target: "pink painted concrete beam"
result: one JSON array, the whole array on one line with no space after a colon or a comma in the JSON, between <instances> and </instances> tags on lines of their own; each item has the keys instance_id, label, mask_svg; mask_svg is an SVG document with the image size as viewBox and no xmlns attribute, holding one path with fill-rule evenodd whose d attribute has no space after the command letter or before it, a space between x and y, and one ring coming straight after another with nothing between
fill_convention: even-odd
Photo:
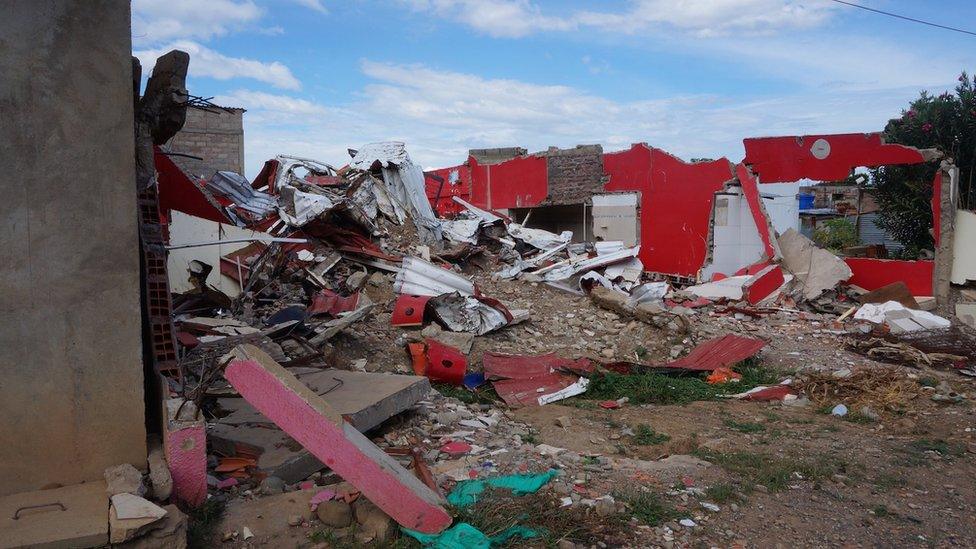
<instances>
[{"instance_id":1,"label":"pink painted concrete beam","mask_svg":"<svg viewBox=\"0 0 976 549\"><path fill-rule=\"evenodd\" d=\"M449 526L452 519L441 505L443 499L342 419L341 415L333 409L321 398L261 350L251 345L240 345L233 352L235 358L225 368L225 377L246 400L335 472L356 487L371 501L404 527L426 533L437 533Z\"/></svg>"},{"instance_id":2,"label":"pink painted concrete beam","mask_svg":"<svg viewBox=\"0 0 976 549\"><path fill-rule=\"evenodd\" d=\"M769 265L757 273L743 285L743 290L748 302L753 306L774 292L784 284L785 280L783 272L779 265Z\"/></svg>"},{"instance_id":3,"label":"pink painted concrete beam","mask_svg":"<svg viewBox=\"0 0 976 549\"><path fill-rule=\"evenodd\" d=\"M163 411L169 415L164 423L163 443L166 459L173 481L172 497L190 507L197 507L203 504L207 497L206 446L206 434L204 420L189 420L181 419L186 412L186 406L181 412L181 418L174 417L179 400L175 399L176 403Z\"/></svg>"}]
</instances>

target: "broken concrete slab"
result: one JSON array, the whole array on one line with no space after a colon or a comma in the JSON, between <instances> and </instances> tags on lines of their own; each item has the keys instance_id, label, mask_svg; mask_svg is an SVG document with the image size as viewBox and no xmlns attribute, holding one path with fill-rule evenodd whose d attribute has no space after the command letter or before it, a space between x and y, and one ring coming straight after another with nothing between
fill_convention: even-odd
<instances>
[{"instance_id":1,"label":"broken concrete slab","mask_svg":"<svg viewBox=\"0 0 976 549\"><path fill-rule=\"evenodd\" d=\"M361 433L376 427L388 419L407 410L425 397L431 389L427 377L311 368L295 368L288 370L314 392L319 395ZM245 400L237 398L222 398L217 401L221 409L232 412L209 427L208 436L215 450L225 455L233 455L235 443L263 449L257 464L260 469L293 485L325 467L317 458L286 434Z\"/></svg>"},{"instance_id":2,"label":"broken concrete slab","mask_svg":"<svg viewBox=\"0 0 976 549\"><path fill-rule=\"evenodd\" d=\"M117 494L127 493L141 495L145 494L145 487L142 481L142 473L130 464L126 463L106 468L103 475L107 485L106 489L109 496L113 496Z\"/></svg>"},{"instance_id":3,"label":"broken concrete slab","mask_svg":"<svg viewBox=\"0 0 976 549\"><path fill-rule=\"evenodd\" d=\"M443 330L439 325L433 323L425 327L421 332L421 336L439 341L441 343L457 349L462 353L466 355L470 354L475 339L475 335L467 332L452 332Z\"/></svg>"},{"instance_id":4,"label":"broken concrete slab","mask_svg":"<svg viewBox=\"0 0 976 549\"><path fill-rule=\"evenodd\" d=\"M157 526L167 514L166 510L138 496L131 494L116 494L111 497L111 505L109 517L109 526L110 532L109 541L113 544L123 543L139 536Z\"/></svg>"},{"instance_id":5,"label":"broken concrete slab","mask_svg":"<svg viewBox=\"0 0 976 549\"><path fill-rule=\"evenodd\" d=\"M779 265L768 265L750 278L742 287L747 300L750 304L755 305L775 292L785 283L785 280L783 272Z\"/></svg>"},{"instance_id":6,"label":"broken concrete slab","mask_svg":"<svg viewBox=\"0 0 976 549\"><path fill-rule=\"evenodd\" d=\"M723 299L727 299L735 301L743 299L743 286L753 277L749 275L741 275L728 277L719 280L696 285L685 288L684 291L688 292L696 296L714 300Z\"/></svg>"},{"instance_id":7,"label":"broken concrete slab","mask_svg":"<svg viewBox=\"0 0 976 549\"><path fill-rule=\"evenodd\" d=\"M152 497L157 500L164 501L168 500L172 492L173 482L165 456L161 441L156 437L150 437L148 444L148 448L149 482L152 489Z\"/></svg>"},{"instance_id":8,"label":"broken concrete slab","mask_svg":"<svg viewBox=\"0 0 976 549\"><path fill-rule=\"evenodd\" d=\"M858 299L861 304L872 303L884 303L890 301L895 301L908 308L913 309L921 309L919 304L911 293L906 284L902 281L897 281L861 295Z\"/></svg>"},{"instance_id":9,"label":"broken concrete slab","mask_svg":"<svg viewBox=\"0 0 976 549\"><path fill-rule=\"evenodd\" d=\"M317 394L255 346L243 345L234 349L234 358L225 368L225 377L248 401L334 471L357 488L367 497L403 526L426 533L438 533L451 524L452 518L441 505L445 500L343 420L342 416Z\"/></svg>"},{"instance_id":10,"label":"broken concrete slab","mask_svg":"<svg viewBox=\"0 0 976 549\"><path fill-rule=\"evenodd\" d=\"M976 328L976 303L957 303L955 307L955 315L961 322L973 328Z\"/></svg>"},{"instance_id":11,"label":"broken concrete slab","mask_svg":"<svg viewBox=\"0 0 976 549\"><path fill-rule=\"evenodd\" d=\"M107 485L103 480L59 488L14 494L0 498L0 544L4 547L90 547L106 545L109 541L109 497L106 492Z\"/></svg>"},{"instance_id":12,"label":"broken concrete slab","mask_svg":"<svg viewBox=\"0 0 976 549\"><path fill-rule=\"evenodd\" d=\"M187 549L187 537L188 521L187 516L180 511L175 504L163 507L167 514L146 533L140 537L121 544L117 547L123 549Z\"/></svg>"},{"instance_id":13,"label":"broken concrete slab","mask_svg":"<svg viewBox=\"0 0 976 549\"><path fill-rule=\"evenodd\" d=\"M811 240L790 228L777 239L782 256L782 266L795 276L795 283L800 289L803 299L814 299L825 291L834 287L840 282L848 280L853 274L847 263L830 252L819 247Z\"/></svg>"}]
</instances>

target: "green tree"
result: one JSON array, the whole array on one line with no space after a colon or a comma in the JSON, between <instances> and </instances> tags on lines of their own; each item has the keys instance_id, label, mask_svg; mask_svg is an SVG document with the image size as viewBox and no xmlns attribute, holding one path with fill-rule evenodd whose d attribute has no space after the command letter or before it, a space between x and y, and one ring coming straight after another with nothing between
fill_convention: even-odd
<instances>
[{"instance_id":1,"label":"green tree","mask_svg":"<svg viewBox=\"0 0 976 549\"><path fill-rule=\"evenodd\" d=\"M836 218L825 222L813 232L813 240L822 247L835 251L840 251L847 247L858 245L858 239L855 227L849 220L842 218Z\"/></svg>"},{"instance_id":2,"label":"green tree","mask_svg":"<svg viewBox=\"0 0 976 549\"><path fill-rule=\"evenodd\" d=\"M946 92L936 97L924 91L902 113L900 118L889 121L884 130L886 141L921 148L938 148L960 168L959 188L962 208L972 208L976 203L976 189L974 185L974 161L976 157L976 90L973 79L964 71L960 76L954 93ZM878 225L909 250L933 249L933 240L929 230L932 226L931 198L933 177L938 166L932 163L927 165L909 166L886 166L871 170L871 186L879 206Z\"/></svg>"}]
</instances>

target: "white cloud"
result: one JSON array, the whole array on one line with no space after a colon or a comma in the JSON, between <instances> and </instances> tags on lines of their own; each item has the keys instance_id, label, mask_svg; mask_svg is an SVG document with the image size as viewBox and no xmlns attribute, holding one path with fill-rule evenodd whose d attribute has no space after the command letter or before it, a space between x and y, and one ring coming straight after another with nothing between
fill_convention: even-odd
<instances>
[{"instance_id":1,"label":"white cloud","mask_svg":"<svg viewBox=\"0 0 976 549\"><path fill-rule=\"evenodd\" d=\"M456 20L492 37L522 37L536 32L585 30L592 29L615 33L635 33L665 29L673 29L704 37L724 35L731 33L770 34L793 29L814 27L826 21L836 8L825 2L801 2L797 0L632 0L626 9L619 11L586 10L555 14L544 14L542 9L528 0L400 0L416 10Z\"/></svg>"},{"instance_id":2,"label":"white cloud","mask_svg":"<svg viewBox=\"0 0 976 549\"><path fill-rule=\"evenodd\" d=\"M406 141L411 155L426 167L447 166L465 161L467 149L517 145L540 151L551 145L569 147L583 143L601 143L607 151L627 148L631 143L644 141L685 158L726 156L733 161L742 160L741 139L749 136L878 131L917 94L917 87L868 91L846 90L824 95L809 93L751 100L736 100L708 95L682 96L660 100L615 101L565 86L542 85L507 79L489 79L470 74L442 71L419 65L411 66L363 61L361 70L375 81L359 92L355 103L326 107L305 101L248 92L232 93L249 112L245 117L246 156L249 175L254 175L265 159L284 153L308 156L339 165L349 160L345 150L371 141L395 139Z\"/></svg>"},{"instance_id":3,"label":"white cloud","mask_svg":"<svg viewBox=\"0 0 976 549\"><path fill-rule=\"evenodd\" d=\"M572 20L560 17L543 15L540 9L526 0L402 0L407 4L419 11L429 12L442 17L454 19L490 36L511 38L524 36L539 31L564 31L571 30L576 26Z\"/></svg>"},{"instance_id":4,"label":"white cloud","mask_svg":"<svg viewBox=\"0 0 976 549\"><path fill-rule=\"evenodd\" d=\"M132 35L135 44L144 46L175 39L206 39L227 34L259 19L263 11L251 0L132 0Z\"/></svg>"},{"instance_id":5,"label":"white cloud","mask_svg":"<svg viewBox=\"0 0 976 549\"><path fill-rule=\"evenodd\" d=\"M243 107L255 115L261 115L263 120L276 123L295 122L308 123L318 117L326 115L329 111L323 106L304 99L249 90L241 89L217 96L213 99L214 103L224 106Z\"/></svg>"},{"instance_id":6,"label":"white cloud","mask_svg":"<svg viewBox=\"0 0 976 549\"><path fill-rule=\"evenodd\" d=\"M296 90L301 89L301 84L288 67L279 62L265 62L251 59L230 57L191 41L182 40L174 42L163 47L134 51L133 55L139 58L143 66L143 74L148 74L158 57L173 49L183 50L190 54L189 75L196 77L208 77L220 80L243 78L261 81L281 89Z\"/></svg>"},{"instance_id":7,"label":"white cloud","mask_svg":"<svg viewBox=\"0 0 976 549\"><path fill-rule=\"evenodd\" d=\"M322 2L322 0L291 0L295 3L323 14L328 14L329 12Z\"/></svg>"}]
</instances>

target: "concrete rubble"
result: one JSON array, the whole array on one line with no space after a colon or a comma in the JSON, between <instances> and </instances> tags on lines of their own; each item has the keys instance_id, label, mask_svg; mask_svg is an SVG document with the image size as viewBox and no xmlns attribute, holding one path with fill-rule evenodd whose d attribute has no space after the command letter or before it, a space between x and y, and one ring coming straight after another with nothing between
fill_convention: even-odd
<instances>
[{"instance_id":1,"label":"concrete rubble","mask_svg":"<svg viewBox=\"0 0 976 549\"><path fill-rule=\"evenodd\" d=\"M588 526L586 541L559 540L557 547L638 545L691 546L695 535L742 501L727 495L719 504L695 483L730 467L725 438L691 432L679 442L649 426L679 413L667 405L722 400L723 410L802 410L814 403L845 421L883 422L900 415L923 394L936 406L968 403L971 393L929 376L976 378L976 317L976 294L954 293L952 306L923 275L943 265L858 263L819 246L793 228L778 228L761 184L804 174L804 165L755 155L764 142L746 141L751 160L688 163L642 144L620 154L644 154L664 171L708 171L708 182L675 202L695 227L665 250L655 235L614 225L615 216L634 220L639 197L613 199L622 178L599 146L527 156L518 149L488 153L515 156L492 163L523 162L528 175L559 176L574 152L588 157L599 185L583 205L612 203L613 215L601 213L600 234L622 234L619 241L553 224L531 227L533 210L554 206L541 199L526 207L497 207L474 191L442 195L444 178L413 163L403 142L369 143L350 150L345 160L274 156L253 180L223 169L204 177L189 175L166 144L182 126L187 103L219 108L185 91L188 56L176 50L160 58L143 97L136 97L136 182L140 195L146 353L147 448L141 459L112 465L91 482L0 496L0 546L186 547L190 522L214 508L227 508L204 543L249 546L344 542L385 547L401 536L449 536L465 524L448 511L453 497L487 479L545 477L538 487L513 494L531 496ZM653 487L680 505L641 527L635 485L648 494ZM801 485L817 474L797 467L765 481ZM726 428L756 438L766 429L755 422L726 419ZM911 369L911 373L853 361L854 356ZM967 282L971 256L953 280ZM952 318L922 309L929 300ZM479 173L475 154L467 175ZM602 523L628 526L603 532ZM617 418L644 418L630 425Z\"/></svg>"}]
</instances>

